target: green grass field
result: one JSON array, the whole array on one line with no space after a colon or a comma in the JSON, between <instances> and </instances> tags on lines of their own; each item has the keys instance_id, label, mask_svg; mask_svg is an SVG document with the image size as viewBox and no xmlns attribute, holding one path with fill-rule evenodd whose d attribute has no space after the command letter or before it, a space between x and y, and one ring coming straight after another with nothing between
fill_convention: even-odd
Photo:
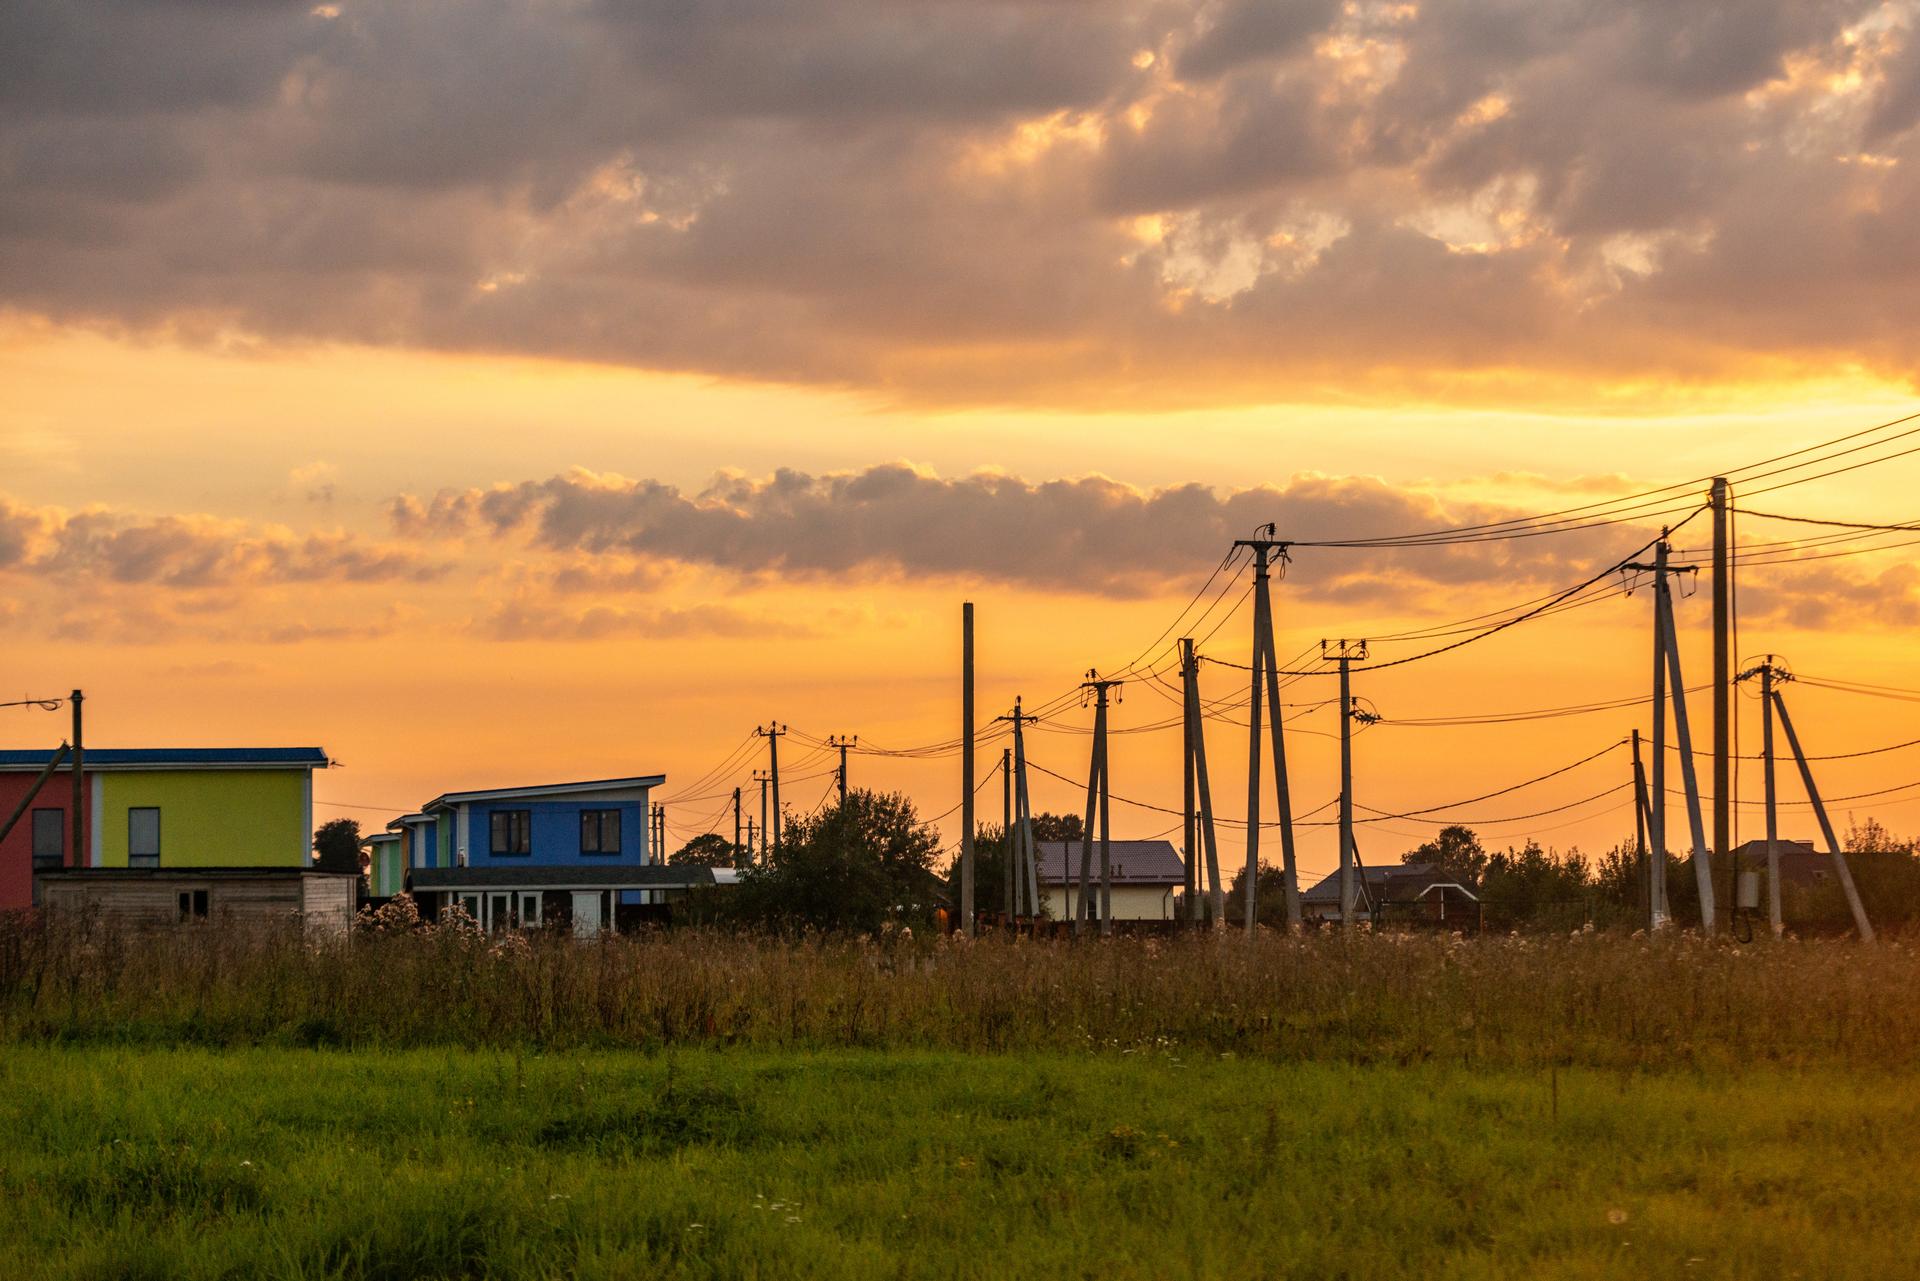
<instances>
[{"instance_id":1,"label":"green grass field","mask_svg":"<svg viewBox=\"0 0 1920 1281\"><path fill-rule=\"evenodd\" d=\"M1920 1096L1909 1074L1828 1067L1644 1071L1280 1062L1172 1050L1070 1055L851 1050L566 1051L201 1049L11 1045L0 1049L0 1270L8 1277L1329 1277L1890 1277L1915 1275L1911 1226L1920 1214Z\"/></svg>"}]
</instances>

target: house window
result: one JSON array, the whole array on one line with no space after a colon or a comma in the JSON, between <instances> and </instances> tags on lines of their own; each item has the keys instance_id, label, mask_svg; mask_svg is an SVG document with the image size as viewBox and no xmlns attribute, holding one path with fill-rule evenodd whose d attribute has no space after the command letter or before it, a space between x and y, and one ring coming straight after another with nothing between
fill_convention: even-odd
<instances>
[{"instance_id":1,"label":"house window","mask_svg":"<svg viewBox=\"0 0 1920 1281\"><path fill-rule=\"evenodd\" d=\"M503 856L528 855L531 851L531 812L527 810L498 810L490 814L490 850L493 855Z\"/></svg>"},{"instance_id":2,"label":"house window","mask_svg":"<svg viewBox=\"0 0 1920 1281\"><path fill-rule=\"evenodd\" d=\"M189 891L181 891L178 895L179 919L182 923L197 919L205 919L209 913L209 891L204 889Z\"/></svg>"},{"instance_id":3,"label":"house window","mask_svg":"<svg viewBox=\"0 0 1920 1281\"><path fill-rule=\"evenodd\" d=\"M154 867L160 865L161 845L161 810L157 807L136 807L128 809L128 866L133 867Z\"/></svg>"},{"instance_id":4,"label":"house window","mask_svg":"<svg viewBox=\"0 0 1920 1281\"><path fill-rule=\"evenodd\" d=\"M581 854L600 855L619 855L621 847L620 812L617 808L596 810L584 810L581 814Z\"/></svg>"},{"instance_id":5,"label":"house window","mask_svg":"<svg viewBox=\"0 0 1920 1281\"><path fill-rule=\"evenodd\" d=\"M65 843L64 811L57 808L34 809L32 820L32 859L35 867L56 867L62 865Z\"/></svg>"}]
</instances>

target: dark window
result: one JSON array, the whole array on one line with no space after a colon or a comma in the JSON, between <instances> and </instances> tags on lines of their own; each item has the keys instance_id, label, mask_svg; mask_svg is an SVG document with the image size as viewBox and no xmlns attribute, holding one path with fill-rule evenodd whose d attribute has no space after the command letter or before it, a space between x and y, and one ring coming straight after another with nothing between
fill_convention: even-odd
<instances>
[{"instance_id":1,"label":"dark window","mask_svg":"<svg viewBox=\"0 0 1920 1281\"><path fill-rule=\"evenodd\" d=\"M190 891L181 891L178 895L179 921L185 922L194 919L205 919L209 913L209 890L202 889Z\"/></svg>"},{"instance_id":2,"label":"dark window","mask_svg":"<svg viewBox=\"0 0 1920 1281\"><path fill-rule=\"evenodd\" d=\"M128 862L130 867L150 867L159 865L161 853L161 810L157 807L136 807L128 809Z\"/></svg>"},{"instance_id":3,"label":"dark window","mask_svg":"<svg viewBox=\"0 0 1920 1281\"><path fill-rule=\"evenodd\" d=\"M34 809L32 819L32 861L37 866L58 866L62 864L65 844L65 813L59 809Z\"/></svg>"},{"instance_id":4,"label":"dark window","mask_svg":"<svg viewBox=\"0 0 1920 1281\"><path fill-rule=\"evenodd\" d=\"M582 854L615 855L620 853L621 846L620 823L621 814L618 809L584 810L581 814L581 850Z\"/></svg>"},{"instance_id":5,"label":"dark window","mask_svg":"<svg viewBox=\"0 0 1920 1281\"><path fill-rule=\"evenodd\" d=\"M531 812L527 810L498 810L490 814L490 852L495 856L528 855L531 851Z\"/></svg>"}]
</instances>

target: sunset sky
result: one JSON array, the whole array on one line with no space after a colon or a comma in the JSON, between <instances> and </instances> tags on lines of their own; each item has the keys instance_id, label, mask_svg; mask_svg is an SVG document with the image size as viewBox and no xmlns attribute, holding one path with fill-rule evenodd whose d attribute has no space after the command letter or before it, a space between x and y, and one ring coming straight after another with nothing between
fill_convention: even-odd
<instances>
[{"instance_id":1,"label":"sunset sky","mask_svg":"<svg viewBox=\"0 0 1920 1281\"><path fill-rule=\"evenodd\" d=\"M1920 411L1920 5L1768 0L1105 3L1059 0L210 4L189 0L20 0L0 7L0 611L9 698L87 689L90 745L321 744L341 762L316 783L321 813L376 825L444 790L664 771L674 843L704 829L763 756L735 753L756 721L902 749L958 736L960 602L977 603L981 716L1047 700L1150 651L1237 538L1269 519L1300 541L1396 534L1584 505L1749 464ZM1650 673L1650 596L1640 590L1355 682L1386 720L1356 741L1358 801L1397 812L1496 790L1624 739L1645 708L1492 727L1395 724L1638 696ZM1497 610L1579 583L1654 536L1631 522L1559 536L1413 551L1302 547L1275 595L1282 662L1324 638L1410 632ZM1740 577L1740 657L1775 651L1803 673L1919 689L1920 580L1904 538L1760 549L1841 532L1747 517L1738 530L1762 560ZM1920 520L1920 453L1753 498L1755 510L1858 521ZM1805 687L1788 690L1810 751L1830 754L1920 738L1920 706ZM1489 839L1601 850L1632 830L1625 793L1536 820L1479 824ZM1179 804L1178 728L1115 740L1114 790L1153 805ZM908 790L929 817L958 802L959 760L856 756L854 783ZM1563 806L1628 778L1625 748L1601 762L1448 817L1497 818ZM1332 707L1291 724L1298 810L1336 790ZM1831 762L1821 778L1835 796L1920 782L1920 749ZM1091 713L1072 703L1031 741L1037 764L1084 778ZM1210 724L1221 814L1245 818L1245 729ZM787 743L788 802L805 812L825 795L825 755ZM1679 607L1691 683L1707 680L1705 583ZM1920 788L1834 807L1920 830ZM1366 857L1395 857L1434 828L1407 819L1362 828ZM57 743L59 717L0 710L0 745ZM1147 726L1175 709L1136 678L1113 724ZM1202 648L1244 664L1251 630L1243 607ZM1157 835L1175 819L1117 804L1116 836ZM1073 786L1036 775L1038 806L1077 808ZM1242 671L1207 667L1208 697L1244 696ZM1309 874L1335 861L1329 832L1302 838ZM1309 676L1286 690L1300 707L1330 697L1332 681ZM1758 751L1757 703L1743 699L1742 748Z\"/></svg>"}]
</instances>

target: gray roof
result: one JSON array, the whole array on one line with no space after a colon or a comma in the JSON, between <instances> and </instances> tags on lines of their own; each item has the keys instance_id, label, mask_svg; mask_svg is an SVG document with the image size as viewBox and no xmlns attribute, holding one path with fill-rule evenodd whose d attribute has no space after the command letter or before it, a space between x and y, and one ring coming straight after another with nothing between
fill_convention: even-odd
<instances>
[{"instance_id":1,"label":"gray roof","mask_svg":"<svg viewBox=\"0 0 1920 1281\"><path fill-rule=\"evenodd\" d=\"M1109 845L1113 884L1118 885L1181 885L1185 878L1184 864L1172 844L1165 840L1113 840ZM1036 843L1040 864L1040 878L1043 885L1078 884L1082 842L1041 841ZM1099 843L1095 841L1091 865L1093 878L1097 880L1100 874Z\"/></svg>"},{"instance_id":2,"label":"gray roof","mask_svg":"<svg viewBox=\"0 0 1920 1281\"><path fill-rule=\"evenodd\" d=\"M1430 882L1441 877L1438 865L1430 862L1357 867L1356 871L1364 874L1363 883L1370 891L1377 891L1396 881ZM1339 872L1335 870L1301 894L1301 902L1338 904L1340 900Z\"/></svg>"},{"instance_id":3,"label":"gray roof","mask_svg":"<svg viewBox=\"0 0 1920 1281\"><path fill-rule=\"evenodd\" d=\"M602 888L688 888L714 885L713 871L705 866L652 864L613 866L573 865L508 867L497 866L410 869L408 879L414 889L505 889L555 887Z\"/></svg>"},{"instance_id":4,"label":"gray roof","mask_svg":"<svg viewBox=\"0 0 1920 1281\"><path fill-rule=\"evenodd\" d=\"M427 814L461 803L503 799L537 799L544 796L581 792L616 790L634 790L658 786L666 782L664 773L561 783L528 785L470 790L446 793L428 802L422 809Z\"/></svg>"}]
</instances>

